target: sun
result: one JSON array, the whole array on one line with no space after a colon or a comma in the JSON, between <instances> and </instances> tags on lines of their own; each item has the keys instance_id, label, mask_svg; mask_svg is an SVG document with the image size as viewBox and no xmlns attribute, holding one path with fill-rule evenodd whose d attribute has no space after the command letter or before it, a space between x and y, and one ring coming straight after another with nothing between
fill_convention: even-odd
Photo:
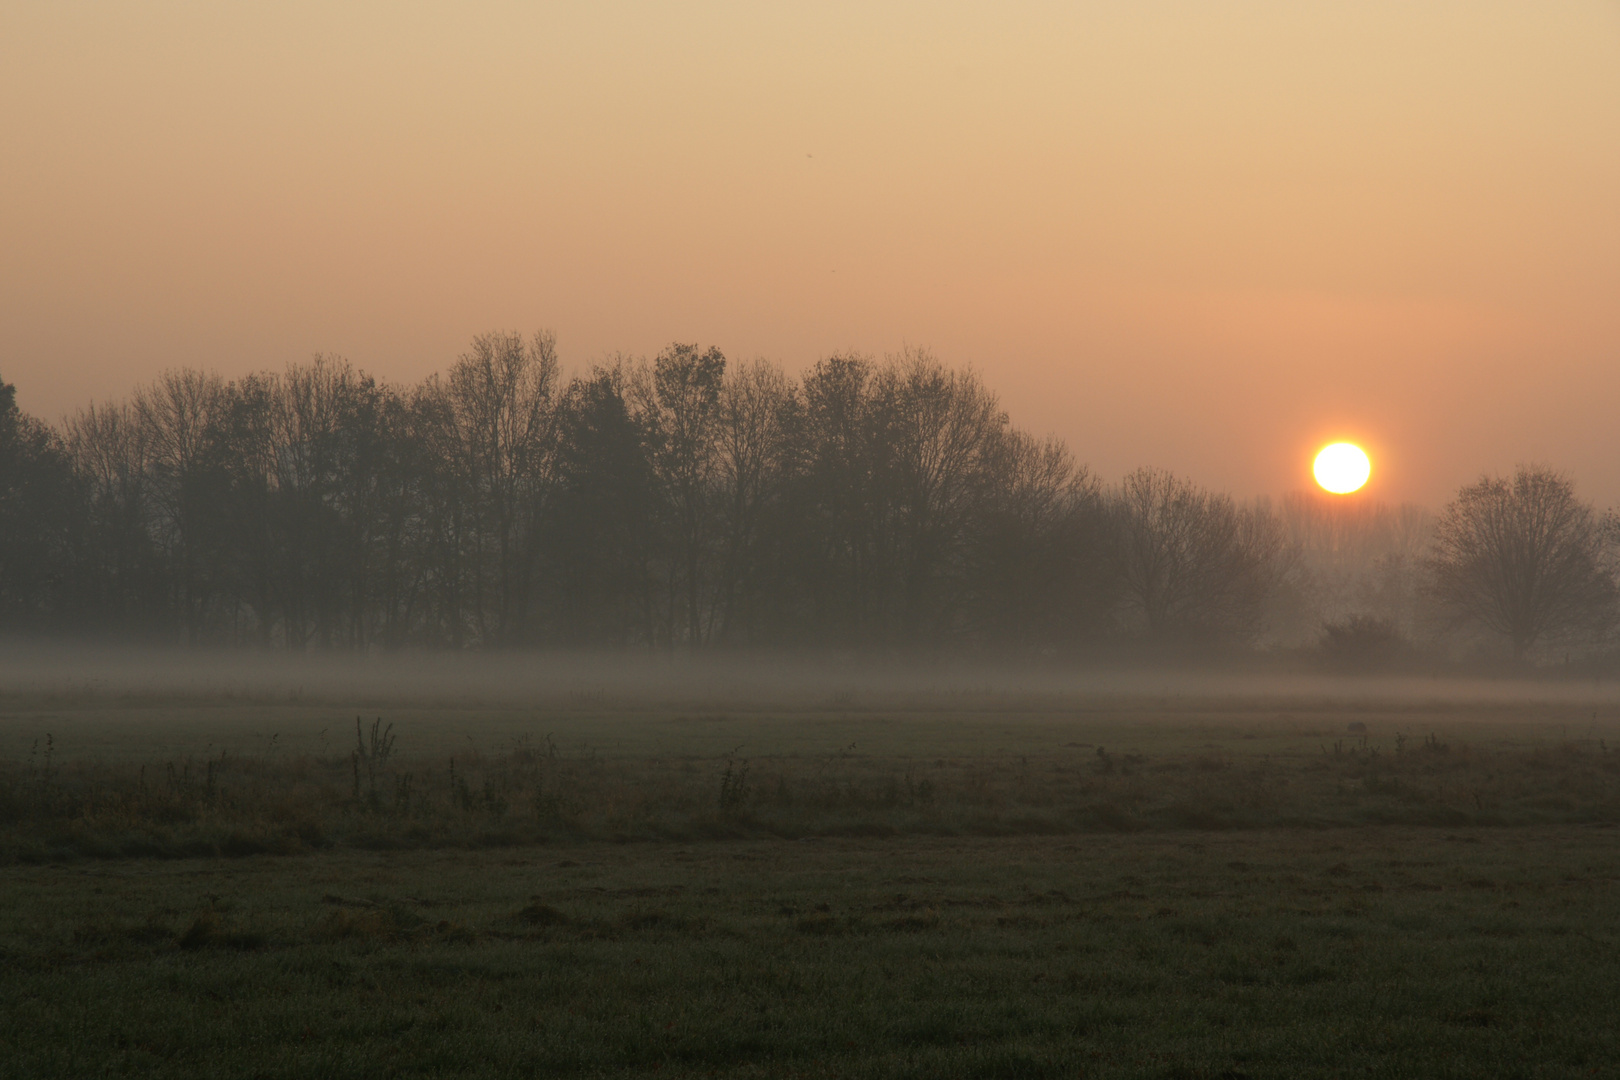
<instances>
[{"instance_id":1,"label":"sun","mask_svg":"<svg viewBox=\"0 0 1620 1080\"><path fill-rule=\"evenodd\" d=\"M1366 453L1352 443L1338 442L1325 447L1316 456L1313 470L1316 481L1323 489L1336 494L1348 494L1360 489L1368 480L1370 473L1370 463Z\"/></svg>"}]
</instances>

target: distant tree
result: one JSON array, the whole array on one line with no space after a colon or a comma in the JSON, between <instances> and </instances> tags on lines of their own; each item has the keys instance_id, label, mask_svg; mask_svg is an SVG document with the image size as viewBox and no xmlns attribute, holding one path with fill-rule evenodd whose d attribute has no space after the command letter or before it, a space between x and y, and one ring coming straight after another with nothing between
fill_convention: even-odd
<instances>
[{"instance_id":1,"label":"distant tree","mask_svg":"<svg viewBox=\"0 0 1620 1080\"><path fill-rule=\"evenodd\" d=\"M216 456L216 470L224 479L218 504L231 538L225 558L232 572L231 597L253 610L257 640L267 645L278 627L285 647L298 651L313 642L328 646L344 641L354 618L348 610L357 599L350 593L358 551L356 507L345 499L356 479L353 445L365 436L365 398L374 392L374 384L339 357L316 356L309 365L291 364L285 372L250 376L228 388L226 418Z\"/></svg>"},{"instance_id":2,"label":"distant tree","mask_svg":"<svg viewBox=\"0 0 1620 1080\"><path fill-rule=\"evenodd\" d=\"M1274 517L1260 509L1239 507L1228 496L1213 494L1162 470L1142 469L1127 476L1112 496L1119 585L1127 608L1138 614L1153 638L1230 636L1248 638L1259 630L1262 608L1275 580L1276 562L1283 549L1282 529Z\"/></svg>"},{"instance_id":3,"label":"distant tree","mask_svg":"<svg viewBox=\"0 0 1620 1080\"><path fill-rule=\"evenodd\" d=\"M983 516L992 492L994 464L1009 422L996 399L973 372L947 369L926 351L911 350L889 359L878 375L874 394L875 445L885 450L879 459L884 500L889 509L885 540L893 561L893 635L908 643L950 633L964 598L964 560L973 524Z\"/></svg>"},{"instance_id":4,"label":"distant tree","mask_svg":"<svg viewBox=\"0 0 1620 1080\"><path fill-rule=\"evenodd\" d=\"M61 611L70 577L69 569L79 524L77 491L69 461L53 431L16 408L14 387L0 380L0 628L37 627Z\"/></svg>"},{"instance_id":5,"label":"distant tree","mask_svg":"<svg viewBox=\"0 0 1620 1080\"><path fill-rule=\"evenodd\" d=\"M910 645L938 640L963 630L970 589L965 576L973 545L973 532L994 494L994 466L1009 425L995 398L973 373L947 369L925 351L908 351L879 364L855 354L821 360L806 376L786 425L784 521L781 535L785 584L808 615L801 622L814 633L839 641Z\"/></svg>"},{"instance_id":6,"label":"distant tree","mask_svg":"<svg viewBox=\"0 0 1620 1080\"><path fill-rule=\"evenodd\" d=\"M718 612L717 639L733 640L756 628L762 619L761 605L774 584L769 552L769 519L772 509L780 509L780 497L788 471L787 434L798 397L786 375L773 365L758 359L729 368L722 385L719 406L719 461L716 499L720 526L719 558L714 584L713 608Z\"/></svg>"},{"instance_id":7,"label":"distant tree","mask_svg":"<svg viewBox=\"0 0 1620 1080\"><path fill-rule=\"evenodd\" d=\"M655 477L671 550L664 572L666 635L671 644L680 641L695 647L710 637L714 613L709 605L711 565L719 527L716 512L716 477L721 464L720 419L726 360L719 349L676 343L657 355L642 403Z\"/></svg>"},{"instance_id":8,"label":"distant tree","mask_svg":"<svg viewBox=\"0 0 1620 1080\"><path fill-rule=\"evenodd\" d=\"M99 626L110 632L160 629L172 613L166 602L166 585L161 553L153 537L154 505L150 490L150 450L147 444L147 429L131 404L90 405L66 422L65 444L85 497L85 558L81 568L85 600L95 614Z\"/></svg>"},{"instance_id":9,"label":"distant tree","mask_svg":"<svg viewBox=\"0 0 1620 1080\"><path fill-rule=\"evenodd\" d=\"M979 377L913 350L878 361L856 355L828 356L797 381L767 362L732 365L716 350L675 344L651 361L615 360L563 385L553 338L484 334L445 372L409 388L380 385L335 356L230 381L192 369L166 372L127 402L90 406L56 433L17 412L9 388L0 386L0 621L13 626L90 626L103 633L168 632L187 641L306 648L717 643L909 648L961 643L1039 653L1101 635L1124 609L1155 637L1249 636L1275 615L1278 582L1293 550L1265 505L1243 506L1165 474L1144 470L1108 491L1058 443L1018 432ZM1358 537L1391 531L1375 521L1346 532L1331 521L1327 564L1368 562ZM1380 583L1406 572L1410 528L1377 551ZM1359 609L1387 613L1394 607L1356 594Z\"/></svg>"},{"instance_id":10,"label":"distant tree","mask_svg":"<svg viewBox=\"0 0 1620 1080\"><path fill-rule=\"evenodd\" d=\"M802 380L799 405L788 418L788 485L781 520L775 523L782 561L777 588L784 608L802 610L804 619L784 618L791 639L818 636L849 643L875 637L882 597L889 591L892 564L885 541L889 502L882 491L881 448L877 444L873 386L876 365L864 356L849 354L821 359Z\"/></svg>"},{"instance_id":11,"label":"distant tree","mask_svg":"<svg viewBox=\"0 0 1620 1080\"><path fill-rule=\"evenodd\" d=\"M1454 626L1474 625L1506 638L1518 658L1545 639L1593 637L1614 625L1618 591L1608 564L1616 537L1589 505L1579 501L1567 476L1540 465L1520 466L1512 478L1486 477L1461 490L1439 519L1427 562L1430 578L1426 589Z\"/></svg>"},{"instance_id":12,"label":"distant tree","mask_svg":"<svg viewBox=\"0 0 1620 1080\"><path fill-rule=\"evenodd\" d=\"M558 490L545 526L555 638L566 645L655 643L666 624L654 606L652 563L658 547L658 484L648 447L647 430L626 399L627 371L611 366L573 380L559 404Z\"/></svg>"},{"instance_id":13,"label":"distant tree","mask_svg":"<svg viewBox=\"0 0 1620 1080\"><path fill-rule=\"evenodd\" d=\"M971 524L965 575L969 598L967 610L970 635L981 644L1024 650L1063 645L1101 634L1113 596L1115 577L1109 573L1109 520L1102 487L1089 471L1074 462L1066 447L1053 437L1041 441L1020 431L1003 432L991 459L986 498Z\"/></svg>"},{"instance_id":14,"label":"distant tree","mask_svg":"<svg viewBox=\"0 0 1620 1080\"><path fill-rule=\"evenodd\" d=\"M166 563L172 609L177 611L188 643L199 643L204 638L204 624L220 585L215 565L226 543L218 531L215 465L219 461L215 452L229 398L219 376L188 369L165 371L154 384L136 393L134 409L142 428L149 478L147 489L154 504L153 528Z\"/></svg>"},{"instance_id":15,"label":"distant tree","mask_svg":"<svg viewBox=\"0 0 1620 1080\"><path fill-rule=\"evenodd\" d=\"M444 421L434 441L443 451L465 512L460 521L467 616L480 644L510 644L521 636L528 617L531 579L539 549L537 523L553 487L560 374L554 335L538 332L527 342L514 331L478 335L436 389L443 398L434 414Z\"/></svg>"},{"instance_id":16,"label":"distant tree","mask_svg":"<svg viewBox=\"0 0 1620 1080\"><path fill-rule=\"evenodd\" d=\"M434 467L429 440L422 436L432 414L419 391L379 387L362 398L351 433L350 450L354 457L343 500L356 522L359 556L354 571L357 645L375 641L391 649L421 638L419 627L431 618L433 587L430 553L436 538L429 496L443 470Z\"/></svg>"}]
</instances>

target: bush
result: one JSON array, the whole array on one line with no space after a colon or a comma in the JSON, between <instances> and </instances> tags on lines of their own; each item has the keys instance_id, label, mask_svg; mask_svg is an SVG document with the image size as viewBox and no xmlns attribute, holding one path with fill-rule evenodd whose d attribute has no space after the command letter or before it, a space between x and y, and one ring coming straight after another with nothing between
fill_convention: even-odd
<instances>
[{"instance_id":1,"label":"bush","mask_svg":"<svg viewBox=\"0 0 1620 1080\"><path fill-rule=\"evenodd\" d=\"M1393 622L1387 619L1369 615L1355 614L1340 622L1324 624L1319 642L1320 653L1330 666L1341 670L1366 671L1390 667L1409 651L1407 643Z\"/></svg>"}]
</instances>

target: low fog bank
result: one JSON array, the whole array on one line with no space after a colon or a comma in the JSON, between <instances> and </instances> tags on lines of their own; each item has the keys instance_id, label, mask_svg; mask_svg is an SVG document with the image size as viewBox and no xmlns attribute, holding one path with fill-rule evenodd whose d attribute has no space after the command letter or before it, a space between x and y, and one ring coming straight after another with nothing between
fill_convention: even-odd
<instances>
[{"instance_id":1,"label":"low fog bank","mask_svg":"<svg viewBox=\"0 0 1620 1080\"><path fill-rule=\"evenodd\" d=\"M14 699L235 701L310 704L544 707L584 711L632 709L745 709L857 711L871 709L1061 709L1105 702L1149 705L1260 702L1276 705L1317 701L1384 703L1620 703L1620 681L1546 674L1491 678L1450 675L1340 675L1283 670L1255 659L1175 665L1142 662L1103 664L1013 663L951 659L881 659L834 653L750 654L675 656L642 652L540 653L397 653L365 657L116 647L0 642L0 696Z\"/></svg>"}]
</instances>

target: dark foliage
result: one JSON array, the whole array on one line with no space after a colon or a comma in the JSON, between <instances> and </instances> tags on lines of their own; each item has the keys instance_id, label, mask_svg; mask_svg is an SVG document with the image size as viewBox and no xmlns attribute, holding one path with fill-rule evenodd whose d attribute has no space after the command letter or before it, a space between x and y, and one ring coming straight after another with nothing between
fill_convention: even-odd
<instances>
[{"instance_id":1,"label":"dark foliage","mask_svg":"<svg viewBox=\"0 0 1620 1080\"><path fill-rule=\"evenodd\" d=\"M731 365L717 349L675 343L649 363L617 361L565 382L551 335L480 335L446 373L409 388L382 384L335 357L228 382L200 371L169 371L126 403L87 407L57 433L17 412L9 386L0 397L0 630L43 630L306 650L426 647L812 645L867 648L969 647L1041 652L1070 647L1136 621L1155 636L1252 636L1280 546L1272 518L1162 474L1140 474L1108 492L1060 444L1019 433L979 378L914 351L880 362L852 354L824 359L798 383L767 363Z\"/></svg>"},{"instance_id":2,"label":"dark foliage","mask_svg":"<svg viewBox=\"0 0 1620 1080\"><path fill-rule=\"evenodd\" d=\"M1521 466L1511 479L1487 477L1461 490L1439 521L1430 558L1431 594L1455 625L1473 625L1506 638L1517 658L1540 642L1592 637L1603 633L1615 622L1617 595L1609 561L1615 536L1591 507L1578 499L1568 478L1543 466Z\"/></svg>"}]
</instances>

